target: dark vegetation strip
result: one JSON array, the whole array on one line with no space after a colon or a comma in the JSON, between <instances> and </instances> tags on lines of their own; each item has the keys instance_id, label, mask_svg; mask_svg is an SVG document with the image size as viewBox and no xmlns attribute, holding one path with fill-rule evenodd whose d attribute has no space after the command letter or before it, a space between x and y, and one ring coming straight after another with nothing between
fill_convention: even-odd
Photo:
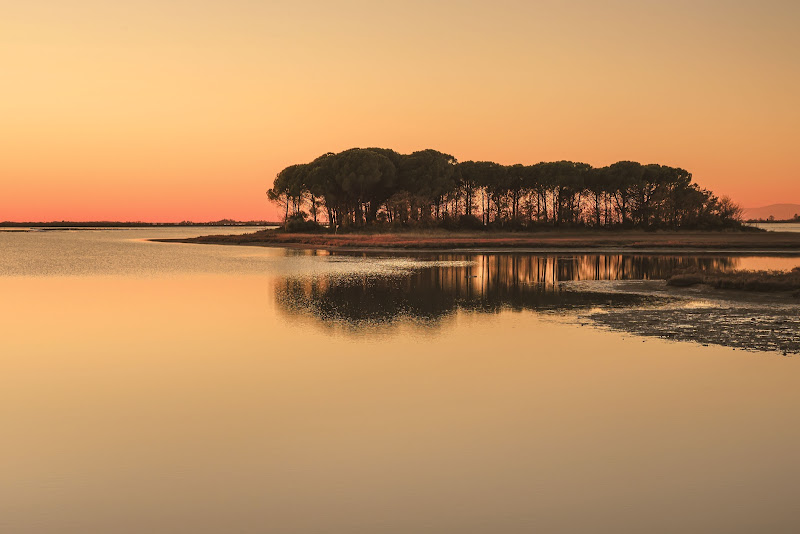
<instances>
[{"instance_id":1,"label":"dark vegetation strip","mask_svg":"<svg viewBox=\"0 0 800 534\"><path fill-rule=\"evenodd\" d=\"M793 291L794 297L800 297L800 266L789 272L777 271L744 271L722 272L687 272L676 274L668 279L667 284L676 287L688 287L701 284L705 284L718 289L731 289L749 291L772 292L784 292Z\"/></svg>"},{"instance_id":2,"label":"dark vegetation strip","mask_svg":"<svg viewBox=\"0 0 800 534\"><path fill-rule=\"evenodd\" d=\"M795 214L792 218L788 219L777 219L772 216L768 218L764 219L749 219L744 222L751 223L766 223L770 224L779 223L800 223L800 214Z\"/></svg>"}]
</instances>

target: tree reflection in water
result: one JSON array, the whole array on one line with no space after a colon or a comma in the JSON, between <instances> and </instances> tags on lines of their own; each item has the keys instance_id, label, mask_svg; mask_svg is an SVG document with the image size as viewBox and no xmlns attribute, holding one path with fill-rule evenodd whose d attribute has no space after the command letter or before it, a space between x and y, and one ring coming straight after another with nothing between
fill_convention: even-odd
<instances>
[{"instance_id":1,"label":"tree reflection in water","mask_svg":"<svg viewBox=\"0 0 800 534\"><path fill-rule=\"evenodd\" d=\"M288 313L310 316L326 323L357 326L369 324L390 324L399 319L410 319L423 324L435 324L442 318L460 310L495 313L501 310L561 310L601 306L631 306L659 300L654 297L621 293L575 291L563 287L559 282L579 280L643 280L666 279L673 271L687 269L735 269L739 260L733 257L705 256L600 255L590 254L550 255L520 254L439 254L419 257L414 270L395 275L375 274L344 275L324 274L309 278L281 278L276 281L275 293L279 306ZM425 265L432 260L436 261L430 266Z\"/></svg>"}]
</instances>

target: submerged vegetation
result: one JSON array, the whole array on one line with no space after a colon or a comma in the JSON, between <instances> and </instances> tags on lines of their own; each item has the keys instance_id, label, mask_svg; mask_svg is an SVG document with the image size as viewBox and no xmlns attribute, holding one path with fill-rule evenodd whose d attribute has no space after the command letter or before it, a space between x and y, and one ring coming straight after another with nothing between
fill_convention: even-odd
<instances>
[{"instance_id":1,"label":"submerged vegetation","mask_svg":"<svg viewBox=\"0 0 800 534\"><path fill-rule=\"evenodd\" d=\"M457 162L453 156L429 149L406 155L384 148L356 148L337 153L327 153L309 163L292 165L279 172L268 194L270 200L281 205L286 231L321 231L324 221L334 230L365 227L410 228L482 229L489 228L520 229L578 227L659 229L716 229L740 227L741 209L727 198L720 198L692 182L692 174L683 169L661 165L622 161L600 168L572 161L543 162L532 165L505 165L483 161Z\"/></svg>"},{"instance_id":2,"label":"submerged vegetation","mask_svg":"<svg viewBox=\"0 0 800 534\"><path fill-rule=\"evenodd\" d=\"M795 297L800 297L800 266L789 272L777 271L739 271L727 272L715 271L705 272L697 271L675 274L668 279L667 284L678 287L687 287L701 284L705 284L718 289L732 289L750 291L772 292L793 291Z\"/></svg>"}]
</instances>

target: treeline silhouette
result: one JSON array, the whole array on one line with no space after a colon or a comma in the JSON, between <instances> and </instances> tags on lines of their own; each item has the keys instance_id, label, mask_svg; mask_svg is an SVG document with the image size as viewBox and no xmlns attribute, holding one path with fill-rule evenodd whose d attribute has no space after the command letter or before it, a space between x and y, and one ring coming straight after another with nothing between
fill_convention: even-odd
<instances>
[{"instance_id":1,"label":"treeline silhouette","mask_svg":"<svg viewBox=\"0 0 800 534\"><path fill-rule=\"evenodd\" d=\"M374 226L403 227L435 227L473 229L492 228L581 227L668 229L710 229L740 226L741 209L726 197L721 198L693 183L691 173L683 169L661 165L622 161L600 168L572 161L543 162L532 165L505 165L484 161L457 162L453 156L429 149L405 155L385 148L356 148L337 153L326 153L309 163L292 165L279 172L267 194L269 199L282 206L286 230L318 230L323 219L333 229Z\"/></svg>"},{"instance_id":2,"label":"treeline silhouette","mask_svg":"<svg viewBox=\"0 0 800 534\"><path fill-rule=\"evenodd\" d=\"M290 277L276 279L275 293L278 304L286 312L315 319L328 326L359 327L373 325L389 325L398 320L408 320L433 326L443 318L459 310L487 313L496 313L502 310L560 310L581 308L636 305L653 301L651 297L620 292L573 289L560 283L567 281L596 280L634 280L665 279L676 272L711 270L725 272L735 269L739 262L738 258L709 256L589 255L546 256L507 254L447 254L435 256L437 262L428 268L421 262L418 269L393 276L364 274L351 276L334 275L311 277ZM316 255L316 251L297 251L298 254Z\"/></svg>"}]
</instances>

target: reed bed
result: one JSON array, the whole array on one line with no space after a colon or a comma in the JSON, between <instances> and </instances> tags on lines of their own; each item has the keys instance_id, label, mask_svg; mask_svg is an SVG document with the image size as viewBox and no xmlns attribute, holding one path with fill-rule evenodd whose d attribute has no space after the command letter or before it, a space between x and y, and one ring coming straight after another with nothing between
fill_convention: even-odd
<instances>
[{"instance_id":1,"label":"reed bed","mask_svg":"<svg viewBox=\"0 0 800 534\"><path fill-rule=\"evenodd\" d=\"M670 277L667 281L667 285L678 287L688 287L703 284L719 289L730 289L747 291L770 292L793 292L794 296L800 297L800 267L796 267L791 271L754 271L750 270L726 272L688 272L678 273Z\"/></svg>"}]
</instances>

